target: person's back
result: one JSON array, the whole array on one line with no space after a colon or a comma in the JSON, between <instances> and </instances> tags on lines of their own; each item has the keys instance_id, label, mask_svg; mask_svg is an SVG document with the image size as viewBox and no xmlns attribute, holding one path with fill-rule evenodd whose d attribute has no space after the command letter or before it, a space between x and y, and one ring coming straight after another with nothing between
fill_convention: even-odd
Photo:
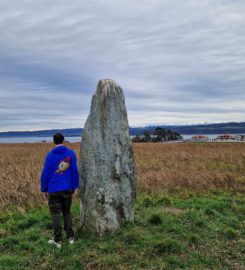
<instances>
[{"instance_id":1,"label":"person's back","mask_svg":"<svg viewBox=\"0 0 245 270\"><path fill-rule=\"evenodd\" d=\"M64 135L58 133L53 136L56 147L51 151L47 155L43 171L41 177L41 191L45 193L45 197L48 199L49 207L53 222L54 234L54 239L49 240L48 243L54 244L58 247L61 247L62 235L62 230L60 216L60 212L62 211L64 218L64 227L66 231L67 239L71 245L74 241L74 234L72 228L72 220L70 212L70 209L72 201L72 195L75 191L79 184L79 179L76 161L76 156L74 152L62 144L64 140Z\"/></svg>"}]
</instances>

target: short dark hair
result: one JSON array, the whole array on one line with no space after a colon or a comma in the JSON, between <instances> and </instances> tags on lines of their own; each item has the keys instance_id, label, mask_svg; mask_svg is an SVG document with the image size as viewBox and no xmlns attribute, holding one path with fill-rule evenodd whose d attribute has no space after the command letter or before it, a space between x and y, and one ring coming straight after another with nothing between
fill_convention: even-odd
<instances>
[{"instance_id":1,"label":"short dark hair","mask_svg":"<svg viewBox=\"0 0 245 270\"><path fill-rule=\"evenodd\" d=\"M64 138L63 134L59 133L57 133L53 136L53 140L56 145L61 144L63 143L64 139Z\"/></svg>"}]
</instances>

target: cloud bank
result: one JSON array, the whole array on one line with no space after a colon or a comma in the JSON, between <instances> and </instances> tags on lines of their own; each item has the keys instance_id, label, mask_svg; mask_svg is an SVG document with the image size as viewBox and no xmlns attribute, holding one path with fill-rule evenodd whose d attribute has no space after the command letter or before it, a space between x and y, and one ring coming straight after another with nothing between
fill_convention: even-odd
<instances>
[{"instance_id":1,"label":"cloud bank","mask_svg":"<svg viewBox=\"0 0 245 270\"><path fill-rule=\"evenodd\" d=\"M245 109L244 103L245 97L245 46L245 2L241 0L234 1L224 0L166 0L162 1L138 0L129 1L95 0L88 1L40 0L7 1L1 0L0 5L0 124L0 130L29 130L57 128L83 127L89 111L91 96L95 91L98 80L102 78L112 78L118 82L124 90L130 126L138 126L152 124L188 124L209 122L244 121Z\"/></svg>"}]
</instances>

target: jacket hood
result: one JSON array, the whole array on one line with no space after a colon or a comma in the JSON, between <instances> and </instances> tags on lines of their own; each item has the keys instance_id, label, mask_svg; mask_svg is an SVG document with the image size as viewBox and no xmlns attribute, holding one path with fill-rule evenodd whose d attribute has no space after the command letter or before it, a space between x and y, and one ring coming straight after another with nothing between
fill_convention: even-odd
<instances>
[{"instance_id":1,"label":"jacket hood","mask_svg":"<svg viewBox=\"0 0 245 270\"><path fill-rule=\"evenodd\" d=\"M53 149L52 152L56 154L63 154L68 150L66 146L60 145L62 146L58 146Z\"/></svg>"}]
</instances>

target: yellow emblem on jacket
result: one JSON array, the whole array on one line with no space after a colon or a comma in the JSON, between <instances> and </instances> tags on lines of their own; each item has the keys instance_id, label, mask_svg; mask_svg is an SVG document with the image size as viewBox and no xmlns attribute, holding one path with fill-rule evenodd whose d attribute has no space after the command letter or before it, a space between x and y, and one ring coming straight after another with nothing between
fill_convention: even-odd
<instances>
[{"instance_id":1,"label":"yellow emblem on jacket","mask_svg":"<svg viewBox=\"0 0 245 270\"><path fill-rule=\"evenodd\" d=\"M60 162L58 166L58 170L56 170L56 173L61 174L65 171L70 167L70 161L71 157L68 157L66 158Z\"/></svg>"}]
</instances>

